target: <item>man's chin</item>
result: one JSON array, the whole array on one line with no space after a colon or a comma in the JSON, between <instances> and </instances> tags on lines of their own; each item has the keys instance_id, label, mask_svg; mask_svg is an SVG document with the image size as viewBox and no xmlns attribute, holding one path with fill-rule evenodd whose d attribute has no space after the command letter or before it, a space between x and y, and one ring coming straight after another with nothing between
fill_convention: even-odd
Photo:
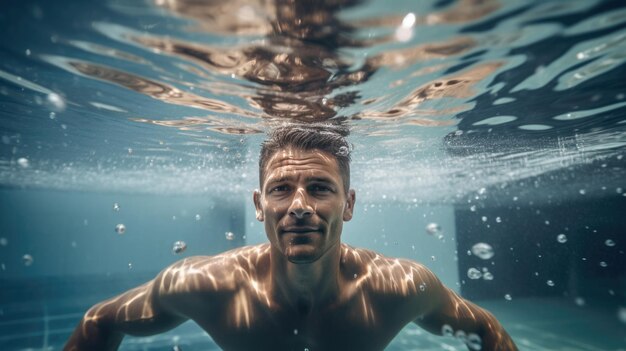
<instances>
[{"instance_id":1,"label":"man's chin","mask_svg":"<svg viewBox=\"0 0 626 351\"><path fill-rule=\"evenodd\" d=\"M296 264L306 264L314 262L320 257L316 249L307 245L295 245L287 248L286 257L289 262Z\"/></svg>"}]
</instances>

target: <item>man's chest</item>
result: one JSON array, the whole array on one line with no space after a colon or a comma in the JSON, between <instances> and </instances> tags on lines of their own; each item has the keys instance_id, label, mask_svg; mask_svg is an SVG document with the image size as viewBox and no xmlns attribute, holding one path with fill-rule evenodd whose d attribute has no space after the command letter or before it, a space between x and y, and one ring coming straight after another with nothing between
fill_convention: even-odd
<instances>
[{"instance_id":1,"label":"man's chest","mask_svg":"<svg viewBox=\"0 0 626 351\"><path fill-rule=\"evenodd\" d=\"M375 305L367 305L347 304L324 311L311 310L307 315L300 315L282 310L268 308L248 302L247 304L230 304L219 309L210 316L199 316L193 319L209 333L217 344L224 350L310 350L346 350L357 349L361 351L372 350L382 350L402 328L406 322L391 318L390 314L382 311Z\"/></svg>"}]
</instances>

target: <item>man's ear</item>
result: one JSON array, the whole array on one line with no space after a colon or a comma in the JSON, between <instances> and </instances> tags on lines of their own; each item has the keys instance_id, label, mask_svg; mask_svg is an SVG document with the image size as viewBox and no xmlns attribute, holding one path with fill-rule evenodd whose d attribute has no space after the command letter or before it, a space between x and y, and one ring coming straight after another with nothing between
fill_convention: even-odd
<instances>
[{"instance_id":1,"label":"man's ear","mask_svg":"<svg viewBox=\"0 0 626 351\"><path fill-rule=\"evenodd\" d=\"M261 194L259 190L258 189L254 191L253 196L253 200L256 210L256 219L261 222L265 221L264 220L264 217L262 208L261 203Z\"/></svg>"},{"instance_id":2,"label":"man's ear","mask_svg":"<svg viewBox=\"0 0 626 351\"><path fill-rule=\"evenodd\" d=\"M346 204L344 205L343 218L344 221L349 221L352 219L355 202L355 191L352 189L350 189L347 196Z\"/></svg>"}]
</instances>

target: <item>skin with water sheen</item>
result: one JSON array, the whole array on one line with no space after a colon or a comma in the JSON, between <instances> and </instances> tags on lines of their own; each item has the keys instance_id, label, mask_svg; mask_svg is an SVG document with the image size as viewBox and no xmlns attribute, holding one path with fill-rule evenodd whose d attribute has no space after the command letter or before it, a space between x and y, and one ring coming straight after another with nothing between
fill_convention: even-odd
<instances>
[{"instance_id":1,"label":"skin with water sheen","mask_svg":"<svg viewBox=\"0 0 626 351\"><path fill-rule=\"evenodd\" d=\"M352 219L355 202L355 192L344 188L337 162L331 154L317 150L302 150L288 147L275 153L268 161L260 190L255 191L253 196L257 220L264 222L269 243L235 249L212 257L204 256L186 258L165 269L153 280L112 299L97 304L86 313L66 345L64 350L116 350L124 335L149 335L166 331L190 319L206 330L223 350L383 350L404 326L412 322L435 334L450 333L473 341L469 349L496 350L518 350L509 336L492 314L459 296L444 286L434 274L421 264L408 260L385 257L372 251L348 246L340 242L343 223Z\"/></svg>"}]
</instances>

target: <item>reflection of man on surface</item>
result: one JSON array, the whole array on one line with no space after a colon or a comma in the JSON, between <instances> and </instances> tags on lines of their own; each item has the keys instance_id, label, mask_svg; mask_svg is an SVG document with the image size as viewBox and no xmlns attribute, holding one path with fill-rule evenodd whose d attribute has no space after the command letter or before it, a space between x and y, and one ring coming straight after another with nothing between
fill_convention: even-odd
<instances>
[{"instance_id":1,"label":"reflection of man on surface","mask_svg":"<svg viewBox=\"0 0 626 351\"><path fill-rule=\"evenodd\" d=\"M356 193L349 188L349 146L345 138L348 131L339 127L319 126L289 126L276 129L262 146L260 164L261 190L253 192L257 219L264 222L269 244L244 247L212 257L192 257L181 260L163 271L152 281L93 307L85 315L66 345L65 350L115 350L125 334L148 335L166 331L191 318L209 333L223 350L382 350L407 323L413 322L433 333L451 333L464 337L471 349L494 350L516 350L516 346L492 314L450 292L426 267L412 261L384 257L371 251L348 246L340 242L343 222L352 219Z\"/></svg>"}]
</instances>

